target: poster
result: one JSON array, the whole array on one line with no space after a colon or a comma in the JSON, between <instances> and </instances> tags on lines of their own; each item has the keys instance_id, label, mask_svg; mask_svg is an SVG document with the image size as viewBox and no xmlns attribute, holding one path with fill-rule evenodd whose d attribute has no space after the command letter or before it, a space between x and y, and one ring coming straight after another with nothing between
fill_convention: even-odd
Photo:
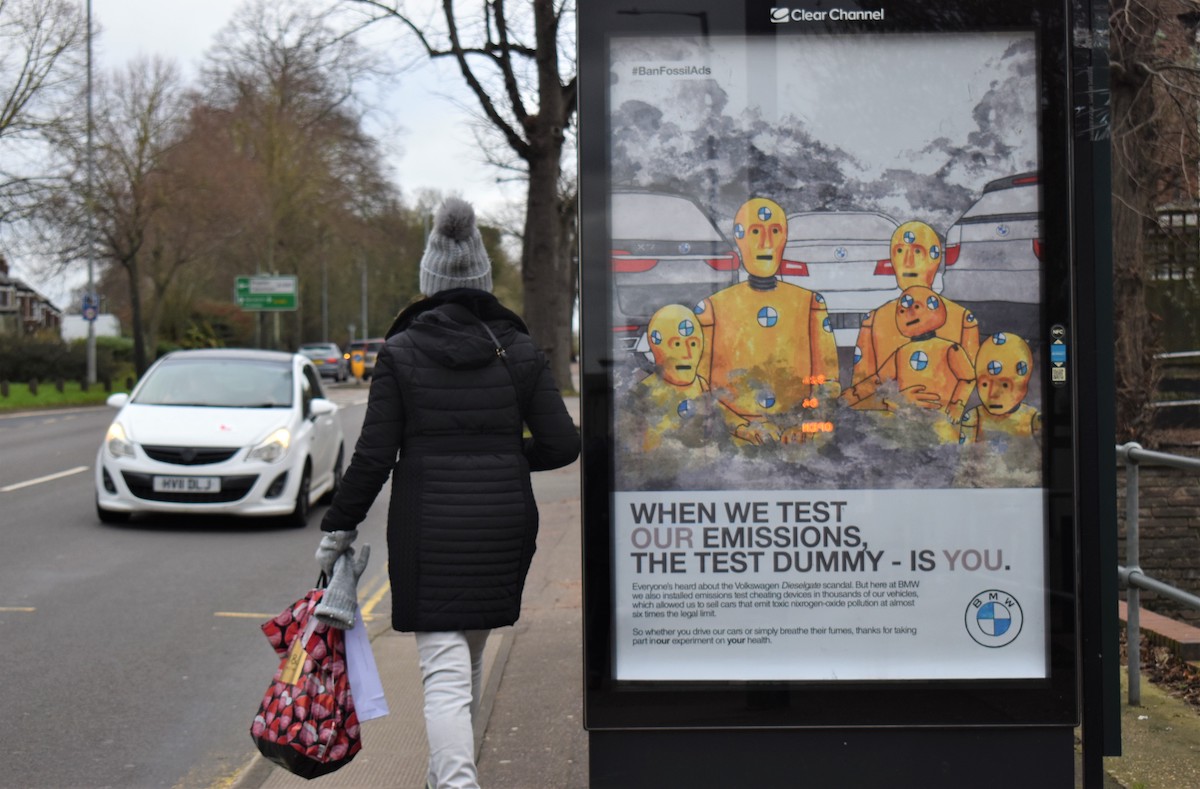
<instances>
[{"instance_id":1,"label":"poster","mask_svg":"<svg viewBox=\"0 0 1200 789\"><path fill-rule=\"evenodd\" d=\"M622 681L1037 679L1047 677L1046 494L1041 410L1045 388L1066 374L1050 360L1042 327L1043 267L1037 42L1032 31L946 35L914 33L776 36L615 36L609 41L609 116L613 459L612 532L615 679Z\"/></svg>"}]
</instances>

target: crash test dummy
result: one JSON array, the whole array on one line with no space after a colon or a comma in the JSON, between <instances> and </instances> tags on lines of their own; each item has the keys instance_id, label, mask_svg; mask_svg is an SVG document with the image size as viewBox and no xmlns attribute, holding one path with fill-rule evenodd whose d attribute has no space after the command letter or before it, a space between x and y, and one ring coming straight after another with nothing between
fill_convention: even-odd
<instances>
[{"instance_id":1,"label":"crash test dummy","mask_svg":"<svg viewBox=\"0 0 1200 789\"><path fill-rule=\"evenodd\" d=\"M981 404L965 414L961 426L961 442L965 444L987 443L1004 451L1018 443L1040 444L1041 414L1037 409L1025 403L1032 371L1032 353L1026 341L1013 333L997 333L986 338L982 344L975 361L978 394Z\"/></svg>"},{"instance_id":2,"label":"crash test dummy","mask_svg":"<svg viewBox=\"0 0 1200 789\"><path fill-rule=\"evenodd\" d=\"M946 418L935 423L935 431L941 444L958 442L959 426L975 383L975 368L962 345L936 335L947 319L946 302L927 286L914 286L905 290L897 301L895 315L896 331L907 341L886 358L874 375L865 378L843 392L842 401L855 409L899 411L911 407L940 411Z\"/></svg>"},{"instance_id":3,"label":"crash test dummy","mask_svg":"<svg viewBox=\"0 0 1200 789\"><path fill-rule=\"evenodd\" d=\"M695 311L704 335L706 349L700 370L721 406L727 427L736 439L752 444L801 442L813 434L805 431L805 422L824 404L832 404L840 392L835 342L824 299L817 293L779 280L776 276L781 266L788 226L786 214L776 201L755 197L743 204L734 217L733 235L748 279L718 292L697 304Z\"/></svg>"},{"instance_id":4,"label":"crash test dummy","mask_svg":"<svg viewBox=\"0 0 1200 789\"><path fill-rule=\"evenodd\" d=\"M655 312L648 324L647 339L654 358L655 371L638 383L640 406L650 412L644 414L643 450L651 450L660 446L664 437L676 432L684 425L706 411L708 384L698 373L704 349L704 337L693 311L683 305L669 304Z\"/></svg>"},{"instance_id":5,"label":"crash test dummy","mask_svg":"<svg viewBox=\"0 0 1200 789\"><path fill-rule=\"evenodd\" d=\"M932 288L939 267L942 263L943 251L938 234L928 225L919 221L911 221L898 226L891 239L890 256L898 287L903 291L917 285ZM898 296L868 314L861 325L854 354L851 383L856 383L875 374L882 362L910 339L898 330L896 316L899 300ZM940 297L945 307L947 320L937 331L938 336L959 345L973 362L979 347L979 328L976 318L969 310L947 299Z\"/></svg>"}]
</instances>

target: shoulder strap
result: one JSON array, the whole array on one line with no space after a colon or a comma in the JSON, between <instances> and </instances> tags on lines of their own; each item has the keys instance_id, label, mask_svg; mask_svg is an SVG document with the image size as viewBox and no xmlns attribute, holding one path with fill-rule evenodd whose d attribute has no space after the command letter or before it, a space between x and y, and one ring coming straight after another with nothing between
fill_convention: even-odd
<instances>
[{"instance_id":1,"label":"shoulder strap","mask_svg":"<svg viewBox=\"0 0 1200 789\"><path fill-rule=\"evenodd\" d=\"M486 322L471 313L474 318L483 327L494 344L496 354L505 366L517 395L518 404L522 424L520 429L522 433L524 416L527 410L527 400L522 390L516 375L508 358L506 350Z\"/></svg>"}]
</instances>

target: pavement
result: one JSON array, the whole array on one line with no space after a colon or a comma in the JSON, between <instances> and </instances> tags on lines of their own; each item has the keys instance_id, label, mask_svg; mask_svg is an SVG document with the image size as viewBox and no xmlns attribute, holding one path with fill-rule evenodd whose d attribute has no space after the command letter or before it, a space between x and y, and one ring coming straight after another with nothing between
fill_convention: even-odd
<instances>
[{"instance_id":1,"label":"pavement","mask_svg":"<svg viewBox=\"0 0 1200 789\"><path fill-rule=\"evenodd\" d=\"M480 782L485 789L585 789L588 785L588 739L582 725L582 605L579 465L533 475L541 516L538 548L527 582L521 618L515 626L494 631L485 650L484 695L475 726ZM363 749L350 764L316 782L332 789L423 789L427 754L422 708L423 702L414 637L391 630L386 615L368 625L390 712L387 717L362 724ZM1104 789L1200 789L1200 716L1194 708L1143 681L1141 707L1122 706L1123 756L1105 759ZM256 755L223 789L294 789L312 785ZM568 398L568 406L578 420L578 399ZM386 601L379 610L391 610Z\"/></svg>"}]
</instances>

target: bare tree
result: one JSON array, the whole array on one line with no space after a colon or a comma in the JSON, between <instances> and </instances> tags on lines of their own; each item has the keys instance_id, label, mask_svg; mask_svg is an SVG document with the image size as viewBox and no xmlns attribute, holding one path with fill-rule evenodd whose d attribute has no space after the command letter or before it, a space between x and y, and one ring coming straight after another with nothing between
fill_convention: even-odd
<instances>
[{"instance_id":1,"label":"bare tree","mask_svg":"<svg viewBox=\"0 0 1200 789\"><path fill-rule=\"evenodd\" d=\"M205 75L207 100L212 107L226 115L230 155L240 161L252 176L257 209L243 218L245 253L237 257L253 271L295 274L302 278L313 276L332 254L334 239L364 247L341 223L361 220L392 198L375 143L362 132L363 105L359 98L361 84L380 73L376 57L361 48L353 36L333 27L327 13L314 12L308 6L253 0L241 8L209 54ZM302 311L293 316L290 344L303 340L305 318Z\"/></svg>"},{"instance_id":2,"label":"bare tree","mask_svg":"<svg viewBox=\"0 0 1200 789\"><path fill-rule=\"evenodd\" d=\"M452 59L477 101L481 115L522 163L528 182L521 263L524 303L540 307L525 314L534 339L550 357L552 373L563 384L570 382L571 320L574 297L573 257L564 250L563 204L560 192L561 164L567 129L575 113L576 82L575 65L561 54L574 48L562 39L573 32L569 20L574 8L571 0L533 0L512 4L501 0L483 0L471 11L457 11L453 0L442 0L442 27L437 29L407 12L402 4L383 0L350 0L367 9L371 20L395 19L416 38L431 59Z\"/></svg>"},{"instance_id":3,"label":"bare tree","mask_svg":"<svg viewBox=\"0 0 1200 789\"><path fill-rule=\"evenodd\" d=\"M1200 70L1196 66L1195 34L1200 17L1200 4L1192 0L1113 0L1110 19L1111 49L1111 100L1113 155L1113 230L1118 441L1154 442L1151 402L1160 379L1155 317L1147 306L1147 289L1155 275L1147 258L1146 237L1157 222L1157 207L1181 199L1196 203L1197 113L1200 103Z\"/></svg>"},{"instance_id":4,"label":"bare tree","mask_svg":"<svg viewBox=\"0 0 1200 789\"><path fill-rule=\"evenodd\" d=\"M181 190L168 164L168 156L184 130L188 105L182 92L178 67L169 61L158 58L136 60L99 84L95 136L95 191L89 201L85 185L79 185L75 192L85 198L79 208L86 212L89 206L95 218L101 258L125 271L132 315L133 360L139 374L149 367L163 304L163 297L182 265L186 265L192 256L177 249L169 254L161 226L175 209ZM147 289L153 295L148 303L144 302Z\"/></svg>"},{"instance_id":5,"label":"bare tree","mask_svg":"<svg viewBox=\"0 0 1200 789\"><path fill-rule=\"evenodd\" d=\"M41 194L62 176L49 168L48 152L66 136L66 129L73 123L77 126L83 119L74 114L78 105L79 87L85 75L86 25L78 3L67 0L0 0L0 221L9 220L29 210Z\"/></svg>"}]
</instances>

